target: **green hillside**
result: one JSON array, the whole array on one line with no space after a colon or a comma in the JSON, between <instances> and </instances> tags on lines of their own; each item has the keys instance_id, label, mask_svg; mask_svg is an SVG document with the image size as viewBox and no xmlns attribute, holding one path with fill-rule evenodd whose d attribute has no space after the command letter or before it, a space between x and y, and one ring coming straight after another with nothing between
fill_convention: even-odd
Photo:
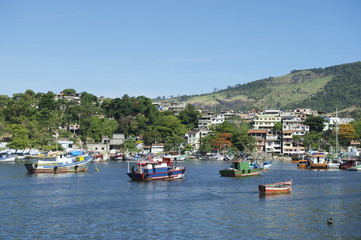
<instances>
[{"instance_id":1,"label":"green hillside","mask_svg":"<svg viewBox=\"0 0 361 240\"><path fill-rule=\"evenodd\" d=\"M332 112L337 108L340 110L355 106L360 108L361 104L361 62L345 64L324 68L320 68L301 70L294 70L289 74L278 77L271 77L243 84L239 84L213 93L194 96L182 96L178 99L187 103L194 104L207 109L233 109L239 111L245 111L251 108L263 109L266 108L289 109L305 107L327 112Z\"/></svg>"}]
</instances>

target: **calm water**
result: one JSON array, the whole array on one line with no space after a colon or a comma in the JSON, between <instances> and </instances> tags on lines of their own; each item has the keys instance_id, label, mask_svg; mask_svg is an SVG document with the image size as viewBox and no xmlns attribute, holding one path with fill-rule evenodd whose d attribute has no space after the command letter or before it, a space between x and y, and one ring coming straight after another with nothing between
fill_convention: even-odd
<instances>
[{"instance_id":1,"label":"calm water","mask_svg":"<svg viewBox=\"0 0 361 240\"><path fill-rule=\"evenodd\" d=\"M361 239L361 172L341 171L314 171L297 169L296 165L288 162L275 162L270 172L265 172L260 176L241 178L230 178L220 177L218 170L228 167L230 163L195 160L186 163L188 168L184 179L171 181L133 182L126 175L127 163L118 162L100 163L96 164L100 171L96 172L94 163L86 173L44 174L27 174L24 166L20 164L0 164L0 202L1 210L0 227L0 239L87 239L91 238L112 239L291 239ZM294 181L292 193L266 197L259 196L257 184L290 180ZM334 225L328 225L327 220L331 216L334 220Z\"/></svg>"}]
</instances>

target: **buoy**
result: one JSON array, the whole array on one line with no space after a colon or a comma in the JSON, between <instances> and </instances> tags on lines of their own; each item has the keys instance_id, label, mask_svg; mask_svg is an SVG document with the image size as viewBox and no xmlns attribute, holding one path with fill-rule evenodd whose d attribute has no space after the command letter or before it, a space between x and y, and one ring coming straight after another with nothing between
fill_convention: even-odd
<instances>
[{"instance_id":1,"label":"buoy","mask_svg":"<svg viewBox=\"0 0 361 240\"><path fill-rule=\"evenodd\" d=\"M333 219L332 218L328 218L327 223L328 224L330 225L333 224Z\"/></svg>"}]
</instances>

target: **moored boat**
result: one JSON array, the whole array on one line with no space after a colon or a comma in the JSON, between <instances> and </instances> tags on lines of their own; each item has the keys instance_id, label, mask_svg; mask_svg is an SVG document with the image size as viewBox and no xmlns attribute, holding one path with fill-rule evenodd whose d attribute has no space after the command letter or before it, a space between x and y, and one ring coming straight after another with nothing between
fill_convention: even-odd
<instances>
[{"instance_id":1,"label":"moored boat","mask_svg":"<svg viewBox=\"0 0 361 240\"><path fill-rule=\"evenodd\" d=\"M304 159L303 159L299 160L299 161L297 165L298 168L308 168L309 163L308 160Z\"/></svg>"},{"instance_id":2,"label":"moored boat","mask_svg":"<svg viewBox=\"0 0 361 240\"><path fill-rule=\"evenodd\" d=\"M263 163L263 169L266 170L270 170L270 166L271 168L273 161L272 163L272 159L271 161L267 161Z\"/></svg>"},{"instance_id":3,"label":"moored boat","mask_svg":"<svg viewBox=\"0 0 361 240\"><path fill-rule=\"evenodd\" d=\"M29 173L53 173L74 172L82 172L87 170L94 156L76 156L60 155L55 157L31 157L25 160L24 166L25 166Z\"/></svg>"},{"instance_id":4,"label":"moored boat","mask_svg":"<svg viewBox=\"0 0 361 240\"><path fill-rule=\"evenodd\" d=\"M14 162L16 159L16 155L3 155L1 156L0 157L0 163L3 162Z\"/></svg>"},{"instance_id":5,"label":"moored boat","mask_svg":"<svg viewBox=\"0 0 361 240\"><path fill-rule=\"evenodd\" d=\"M273 193L286 193L291 191L292 184L292 180L289 181L276 183L262 185L258 185L259 191L259 192L264 194Z\"/></svg>"},{"instance_id":6,"label":"moored boat","mask_svg":"<svg viewBox=\"0 0 361 240\"><path fill-rule=\"evenodd\" d=\"M357 159L344 159L340 160L342 161L340 165L340 169L344 169L348 170L347 169L352 167L355 166L357 161L355 160Z\"/></svg>"},{"instance_id":7,"label":"moored boat","mask_svg":"<svg viewBox=\"0 0 361 240\"><path fill-rule=\"evenodd\" d=\"M346 170L351 171L361 171L361 162L360 161L356 161L355 165L346 169Z\"/></svg>"},{"instance_id":8,"label":"moored boat","mask_svg":"<svg viewBox=\"0 0 361 240\"><path fill-rule=\"evenodd\" d=\"M340 167L341 162L341 158L339 157L331 157L328 159L327 168L328 169L339 169Z\"/></svg>"},{"instance_id":9,"label":"moored boat","mask_svg":"<svg viewBox=\"0 0 361 240\"><path fill-rule=\"evenodd\" d=\"M186 166L177 167L177 165L173 166L169 166L167 162L160 159L158 160L146 160L137 162L137 167L135 170L134 165L129 171L129 161L128 164L128 170L127 175L134 181L144 181L164 179L176 179L183 178L186 170Z\"/></svg>"},{"instance_id":10,"label":"moored boat","mask_svg":"<svg viewBox=\"0 0 361 240\"><path fill-rule=\"evenodd\" d=\"M309 156L309 158L310 166L308 166L312 169L326 169L327 167L327 159L325 154L323 153L315 153Z\"/></svg>"},{"instance_id":11,"label":"moored boat","mask_svg":"<svg viewBox=\"0 0 361 240\"><path fill-rule=\"evenodd\" d=\"M299 155L295 154L297 155L293 155L291 159L291 162L294 163L298 163L300 159L301 159Z\"/></svg>"},{"instance_id":12,"label":"moored boat","mask_svg":"<svg viewBox=\"0 0 361 240\"><path fill-rule=\"evenodd\" d=\"M246 160L242 161L240 160L236 160L232 162L232 166L226 169L221 170L219 171L221 175L221 176L230 177L238 177L247 176L258 175L263 171L263 167L261 165L257 164L253 164Z\"/></svg>"}]
</instances>

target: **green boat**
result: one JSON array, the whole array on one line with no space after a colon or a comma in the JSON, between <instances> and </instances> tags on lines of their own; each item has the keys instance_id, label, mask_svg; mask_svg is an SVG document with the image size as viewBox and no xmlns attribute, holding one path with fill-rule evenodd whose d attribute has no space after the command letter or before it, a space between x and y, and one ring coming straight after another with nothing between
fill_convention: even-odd
<instances>
[{"instance_id":1,"label":"green boat","mask_svg":"<svg viewBox=\"0 0 361 240\"><path fill-rule=\"evenodd\" d=\"M230 177L239 177L248 176L259 175L263 170L262 166L260 164L252 163L248 162L250 161L240 161L236 160L232 162L232 166L230 168L224 169L219 171L221 175L221 176Z\"/></svg>"}]
</instances>

